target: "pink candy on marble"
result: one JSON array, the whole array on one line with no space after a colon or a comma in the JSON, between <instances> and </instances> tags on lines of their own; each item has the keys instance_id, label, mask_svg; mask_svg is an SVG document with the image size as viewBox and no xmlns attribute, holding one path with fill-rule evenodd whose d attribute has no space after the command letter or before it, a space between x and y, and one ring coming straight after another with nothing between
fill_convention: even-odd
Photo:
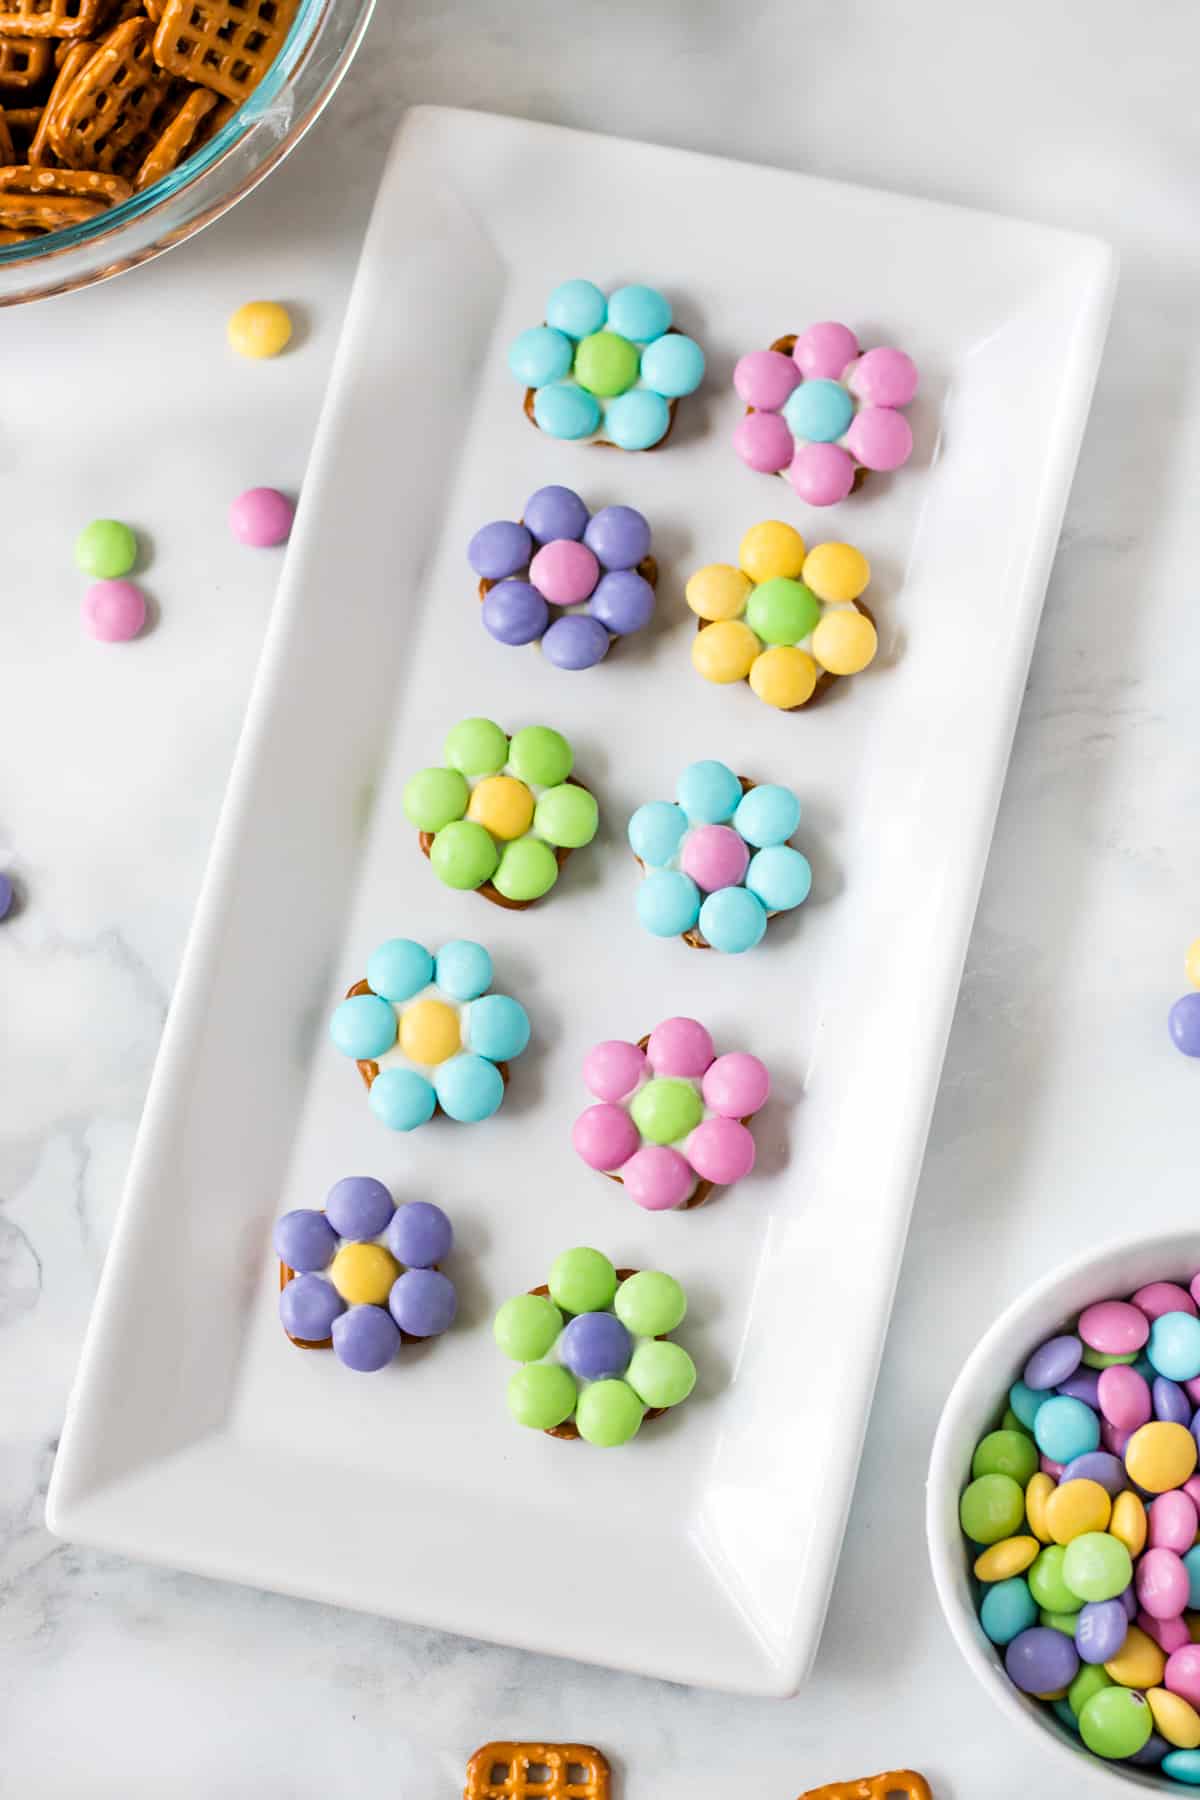
<instances>
[{"instance_id":1,"label":"pink candy on marble","mask_svg":"<svg viewBox=\"0 0 1200 1800\"><path fill-rule=\"evenodd\" d=\"M85 593L82 610L84 627L92 637L104 642L124 642L136 637L144 625L146 616L146 601L141 591L133 582L123 579L106 579L91 583Z\"/></svg>"},{"instance_id":2,"label":"pink candy on marble","mask_svg":"<svg viewBox=\"0 0 1200 1800\"><path fill-rule=\"evenodd\" d=\"M253 547L273 547L285 542L290 534L294 517L294 506L290 499L278 490L266 487L247 489L231 503L228 516L231 534L238 542Z\"/></svg>"},{"instance_id":3,"label":"pink candy on marble","mask_svg":"<svg viewBox=\"0 0 1200 1800\"><path fill-rule=\"evenodd\" d=\"M545 544L536 552L529 566L529 581L545 599L555 605L564 606L579 604L591 595L599 579L599 566L596 556L587 545L571 539L556 539Z\"/></svg>"}]
</instances>

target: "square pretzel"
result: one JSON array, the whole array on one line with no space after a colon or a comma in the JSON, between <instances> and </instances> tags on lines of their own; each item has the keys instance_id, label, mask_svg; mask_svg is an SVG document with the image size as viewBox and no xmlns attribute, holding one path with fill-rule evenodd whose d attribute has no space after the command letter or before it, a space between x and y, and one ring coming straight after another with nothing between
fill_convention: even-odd
<instances>
[{"instance_id":1,"label":"square pretzel","mask_svg":"<svg viewBox=\"0 0 1200 1800\"><path fill-rule=\"evenodd\" d=\"M151 54L152 24L143 15L119 24L101 43L50 112L47 133L52 150L67 167L120 173L137 167L164 127L172 90L171 79L158 68Z\"/></svg>"},{"instance_id":2,"label":"square pretzel","mask_svg":"<svg viewBox=\"0 0 1200 1800\"><path fill-rule=\"evenodd\" d=\"M0 36L15 35L30 38L72 38L89 36L100 22L109 0L0 0Z\"/></svg>"},{"instance_id":3,"label":"square pretzel","mask_svg":"<svg viewBox=\"0 0 1200 1800\"><path fill-rule=\"evenodd\" d=\"M610 1800L610 1767L604 1755L593 1747L577 1744L542 1744L531 1742L495 1741L478 1748L468 1764L464 1800Z\"/></svg>"},{"instance_id":4,"label":"square pretzel","mask_svg":"<svg viewBox=\"0 0 1200 1800\"><path fill-rule=\"evenodd\" d=\"M53 46L45 38L24 38L13 35L0 35L0 90L23 93L40 86L50 73L53 59Z\"/></svg>"},{"instance_id":5,"label":"square pretzel","mask_svg":"<svg viewBox=\"0 0 1200 1800\"><path fill-rule=\"evenodd\" d=\"M161 67L173 74L209 88L238 103L252 92L283 46L298 9L299 0L166 0L154 38L154 56Z\"/></svg>"}]
</instances>

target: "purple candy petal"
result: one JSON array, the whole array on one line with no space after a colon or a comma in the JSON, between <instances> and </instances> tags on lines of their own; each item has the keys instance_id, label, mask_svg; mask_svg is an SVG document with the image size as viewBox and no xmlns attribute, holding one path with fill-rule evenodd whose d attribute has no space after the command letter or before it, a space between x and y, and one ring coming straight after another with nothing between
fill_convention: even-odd
<instances>
[{"instance_id":1,"label":"purple candy petal","mask_svg":"<svg viewBox=\"0 0 1200 1800\"><path fill-rule=\"evenodd\" d=\"M542 650L548 661L558 668L569 670L587 669L601 662L608 651L610 640L608 632L599 620L583 614L568 614L557 619L546 632L542 640Z\"/></svg>"},{"instance_id":2,"label":"purple candy petal","mask_svg":"<svg viewBox=\"0 0 1200 1800\"><path fill-rule=\"evenodd\" d=\"M581 539L589 522L588 509L579 495L567 487L552 485L537 490L526 503L523 514L525 526L539 544L558 538Z\"/></svg>"},{"instance_id":3,"label":"purple candy petal","mask_svg":"<svg viewBox=\"0 0 1200 1800\"><path fill-rule=\"evenodd\" d=\"M375 1372L392 1360L401 1344L400 1332L387 1310L376 1305L354 1305L334 1320L331 1332L334 1352L345 1366L359 1372Z\"/></svg>"},{"instance_id":4,"label":"purple candy petal","mask_svg":"<svg viewBox=\"0 0 1200 1800\"><path fill-rule=\"evenodd\" d=\"M291 1336L306 1342L321 1343L330 1336L333 1323L345 1310L345 1304L331 1283L320 1275L311 1273L297 1276L282 1289L279 1300L279 1314L285 1330Z\"/></svg>"},{"instance_id":5,"label":"purple candy petal","mask_svg":"<svg viewBox=\"0 0 1200 1800\"><path fill-rule=\"evenodd\" d=\"M454 1285L446 1276L435 1270L426 1268L408 1268L393 1285L389 1297L389 1307L392 1317L402 1330L415 1337L424 1338L437 1335L447 1330L454 1320L457 1302Z\"/></svg>"},{"instance_id":6,"label":"purple candy petal","mask_svg":"<svg viewBox=\"0 0 1200 1800\"><path fill-rule=\"evenodd\" d=\"M484 599L481 610L484 626L497 641L510 646L525 645L538 639L546 630L550 617L549 607L543 596L528 582L510 579L500 582L488 592Z\"/></svg>"},{"instance_id":7,"label":"purple candy petal","mask_svg":"<svg viewBox=\"0 0 1200 1800\"><path fill-rule=\"evenodd\" d=\"M288 1212L277 1221L273 1235L274 1248L283 1263L297 1272L309 1272L321 1270L328 1266L338 1248L338 1236L324 1214L316 1209L300 1208Z\"/></svg>"},{"instance_id":8,"label":"purple candy petal","mask_svg":"<svg viewBox=\"0 0 1200 1800\"><path fill-rule=\"evenodd\" d=\"M387 1233L387 1248L407 1268L429 1269L444 1260L450 1251L453 1239L451 1222L441 1208L431 1203L417 1201L399 1206Z\"/></svg>"},{"instance_id":9,"label":"purple candy petal","mask_svg":"<svg viewBox=\"0 0 1200 1800\"><path fill-rule=\"evenodd\" d=\"M1098 1451L1081 1454L1064 1467L1062 1482L1077 1479L1087 1479L1097 1482L1114 1499L1128 1484L1123 1462L1110 1452Z\"/></svg>"},{"instance_id":10,"label":"purple candy petal","mask_svg":"<svg viewBox=\"0 0 1200 1800\"><path fill-rule=\"evenodd\" d=\"M529 530L517 521L497 520L484 526L472 537L468 550L468 560L473 570L483 579L500 580L527 568L533 553L533 540Z\"/></svg>"},{"instance_id":11,"label":"purple candy petal","mask_svg":"<svg viewBox=\"0 0 1200 1800\"><path fill-rule=\"evenodd\" d=\"M593 552L602 568L609 570L631 570L649 554L651 540L650 526L642 514L631 507L616 505L603 508L593 516L584 533L583 541Z\"/></svg>"},{"instance_id":12,"label":"purple candy petal","mask_svg":"<svg viewBox=\"0 0 1200 1800\"><path fill-rule=\"evenodd\" d=\"M653 615L655 603L654 589L643 577L632 570L621 570L603 574L590 598L589 612L615 635L627 635L642 629Z\"/></svg>"},{"instance_id":13,"label":"purple candy petal","mask_svg":"<svg viewBox=\"0 0 1200 1800\"><path fill-rule=\"evenodd\" d=\"M370 1177L347 1177L337 1182L326 1196L325 1212L330 1225L342 1238L360 1241L373 1239L385 1231L393 1215L394 1203L390 1192L382 1182Z\"/></svg>"},{"instance_id":14,"label":"purple candy petal","mask_svg":"<svg viewBox=\"0 0 1200 1800\"><path fill-rule=\"evenodd\" d=\"M621 1377L629 1364L633 1350L632 1340L625 1326L613 1313L593 1312L578 1315L570 1320L559 1338L559 1350L563 1363L578 1379L591 1380Z\"/></svg>"},{"instance_id":15,"label":"purple candy petal","mask_svg":"<svg viewBox=\"0 0 1200 1800\"><path fill-rule=\"evenodd\" d=\"M1028 1359L1023 1374L1025 1384L1036 1391L1043 1391L1057 1386L1068 1379L1079 1367L1082 1355L1081 1340L1073 1334L1064 1334L1041 1345Z\"/></svg>"}]
</instances>

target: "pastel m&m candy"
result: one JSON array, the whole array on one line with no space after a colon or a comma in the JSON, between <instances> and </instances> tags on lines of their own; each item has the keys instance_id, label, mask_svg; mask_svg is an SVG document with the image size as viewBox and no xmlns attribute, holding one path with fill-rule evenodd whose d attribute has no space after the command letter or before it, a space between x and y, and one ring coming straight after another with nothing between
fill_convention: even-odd
<instances>
[{"instance_id":1,"label":"pastel m&m candy","mask_svg":"<svg viewBox=\"0 0 1200 1800\"><path fill-rule=\"evenodd\" d=\"M91 636L102 642L124 642L136 637L143 628L146 618L146 602L142 591L129 580L100 580L91 584L86 591L82 611L84 626Z\"/></svg>"},{"instance_id":2,"label":"pastel m&m candy","mask_svg":"<svg viewBox=\"0 0 1200 1800\"><path fill-rule=\"evenodd\" d=\"M281 303L272 301L251 301L242 304L229 317L226 330L229 345L237 354L249 359L267 359L279 355L291 341L293 329L290 313Z\"/></svg>"},{"instance_id":3,"label":"pastel m&m candy","mask_svg":"<svg viewBox=\"0 0 1200 1800\"><path fill-rule=\"evenodd\" d=\"M228 517L231 534L238 542L253 547L273 547L285 542L290 535L295 511L292 501L277 489L266 487L257 487L243 491L230 505Z\"/></svg>"}]
</instances>

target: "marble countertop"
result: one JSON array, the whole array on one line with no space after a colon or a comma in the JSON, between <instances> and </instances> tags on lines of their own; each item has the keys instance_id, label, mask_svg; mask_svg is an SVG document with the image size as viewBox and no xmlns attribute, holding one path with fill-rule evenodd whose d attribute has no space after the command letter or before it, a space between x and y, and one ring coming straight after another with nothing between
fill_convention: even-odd
<instances>
[{"instance_id":1,"label":"marble countertop","mask_svg":"<svg viewBox=\"0 0 1200 1800\"><path fill-rule=\"evenodd\" d=\"M1059 1792L1061 1774L1030 1736L1014 1740L960 1661L936 1607L922 1543L923 1470L943 1396L979 1330L1034 1274L1132 1224L1194 1223L1198 1070L1169 1047L1164 1021L1200 918L1200 616L1187 544L1200 459L1200 248L1194 188L1200 138L1191 71L1200 31L1188 0L1163 0L1153 31L1134 30L1117 0L1011 1L1001 12L930 0L899 15L881 0L799 8L782 0L618 0L591 10L545 0L383 0L364 53L326 118L278 175L214 229L129 279L0 318L0 465L6 559L0 750L0 857L23 893L0 943L0 1795L381 1796L452 1800L473 1746L491 1736L582 1737L612 1751L623 1800L716 1800L733 1792L786 1800L813 1784L905 1763L926 1769L941 1800ZM376 175L402 107L418 100L478 106L834 175L1085 229L1113 241L1124 261L1112 332L1052 581L967 966L844 1553L815 1675L795 1700L754 1702L654 1684L80 1552L47 1536L41 1509L55 1441L262 639L279 560L233 547L222 524L227 496L252 483L298 488ZM137 648L108 653L81 637L71 542L79 523L99 513L130 518L144 535L155 626ZM303 341L254 385L222 348L227 312L257 294L294 302ZM1110 1782L1081 1772L1072 1800L1113 1792Z\"/></svg>"}]
</instances>

